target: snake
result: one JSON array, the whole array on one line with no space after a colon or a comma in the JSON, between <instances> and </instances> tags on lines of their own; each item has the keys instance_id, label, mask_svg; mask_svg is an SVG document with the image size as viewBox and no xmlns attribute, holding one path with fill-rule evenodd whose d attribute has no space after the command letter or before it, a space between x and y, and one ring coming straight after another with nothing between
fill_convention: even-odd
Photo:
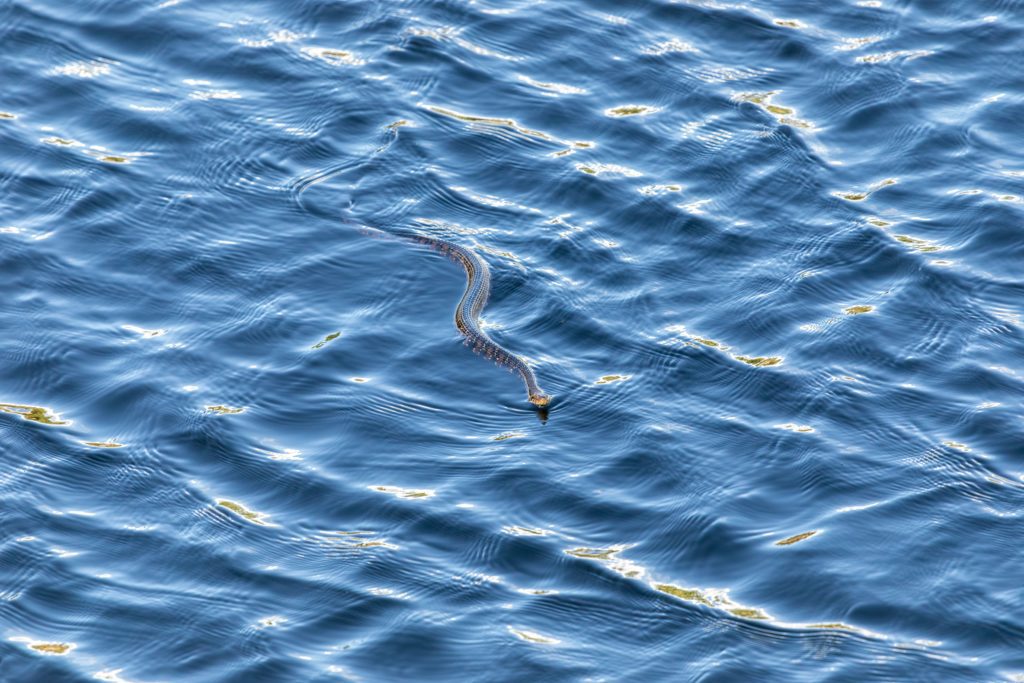
<instances>
[{"instance_id":1,"label":"snake","mask_svg":"<svg viewBox=\"0 0 1024 683\"><path fill-rule=\"evenodd\" d=\"M414 240L427 245L461 263L467 274L467 285L455 312L455 326L465 338L465 343L481 354L520 376L525 384L528 401L539 408L543 419L553 397L540 388L534 371L523 358L495 342L481 327L480 316L490 294L490 270L487 262L471 249L441 238L406 229L398 230L378 230L342 214L341 221L371 232ZM314 174L300 180L292 186L293 198L302 209L310 211L302 201L302 194L310 187L352 168L347 163ZM389 145L385 145L377 150L376 154L386 150Z\"/></svg>"},{"instance_id":2,"label":"snake","mask_svg":"<svg viewBox=\"0 0 1024 683\"><path fill-rule=\"evenodd\" d=\"M403 235L428 245L460 262L467 274L467 284L462 297L455 310L455 325L466 341L474 350L504 367L521 376L526 388L529 402L540 408L548 407L552 397L540 388L533 370L523 358L495 342L481 327L480 315L487 302L490 291L490 270L487 262L471 249L437 237L414 233L403 233Z\"/></svg>"}]
</instances>

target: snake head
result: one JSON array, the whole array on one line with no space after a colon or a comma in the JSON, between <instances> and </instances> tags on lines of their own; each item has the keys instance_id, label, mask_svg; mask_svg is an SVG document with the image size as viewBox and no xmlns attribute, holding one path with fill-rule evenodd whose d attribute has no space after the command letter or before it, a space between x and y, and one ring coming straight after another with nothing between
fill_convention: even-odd
<instances>
[{"instance_id":1,"label":"snake head","mask_svg":"<svg viewBox=\"0 0 1024 683\"><path fill-rule=\"evenodd\" d=\"M540 392L538 393L531 393L529 396L529 401L535 405L542 408L548 406L551 400L551 396L545 393Z\"/></svg>"}]
</instances>

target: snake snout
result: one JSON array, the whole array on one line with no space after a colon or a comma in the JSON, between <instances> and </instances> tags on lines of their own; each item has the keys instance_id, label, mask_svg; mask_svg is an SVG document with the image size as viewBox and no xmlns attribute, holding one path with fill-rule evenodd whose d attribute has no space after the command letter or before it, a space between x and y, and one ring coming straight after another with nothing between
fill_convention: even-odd
<instances>
[{"instance_id":1,"label":"snake snout","mask_svg":"<svg viewBox=\"0 0 1024 683\"><path fill-rule=\"evenodd\" d=\"M547 394L541 393L539 394L531 394L529 397L529 401L535 405L539 407L544 407L548 406L551 400L551 396Z\"/></svg>"}]
</instances>

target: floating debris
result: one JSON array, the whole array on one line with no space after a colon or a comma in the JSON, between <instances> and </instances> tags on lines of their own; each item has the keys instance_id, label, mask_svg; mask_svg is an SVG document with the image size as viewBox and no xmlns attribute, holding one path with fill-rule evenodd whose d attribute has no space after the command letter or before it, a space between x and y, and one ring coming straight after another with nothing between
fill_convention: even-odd
<instances>
[{"instance_id":1,"label":"floating debris","mask_svg":"<svg viewBox=\"0 0 1024 683\"><path fill-rule=\"evenodd\" d=\"M525 641L542 644L557 644L561 642L560 640L543 635L532 631L515 629L510 626L508 628L509 632L516 636L518 638Z\"/></svg>"}]
</instances>

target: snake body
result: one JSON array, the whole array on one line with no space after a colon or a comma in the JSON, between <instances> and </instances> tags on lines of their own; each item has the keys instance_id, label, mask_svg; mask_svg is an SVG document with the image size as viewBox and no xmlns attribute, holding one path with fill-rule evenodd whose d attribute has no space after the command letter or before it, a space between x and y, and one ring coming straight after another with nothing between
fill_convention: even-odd
<instances>
[{"instance_id":1,"label":"snake body","mask_svg":"<svg viewBox=\"0 0 1024 683\"><path fill-rule=\"evenodd\" d=\"M455 311L455 324L470 346L477 352L520 375L526 386L529 401L538 407L545 408L552 398L540 388L532 368L519 356L496 343L480 326L480 315L487 301L490 290L490 271L486 262L472 250L440 238L418 234L407 235L430 246L460 262L467 273L467 286Z\"/></svg>"},{"instance_id":2,"label":"snake body","mask_svg":"<svg viewBox=\"0 0 1024 683\"><path fill-rule=\"evenodd\" d=\"M526 386L529 401L540 408L543 417L552 398L538 386L534 372L522 358L495 342L480 326L480 315L487 301L490 291L490 272L487 263L472 250L440 238L404 230L388 230L381 233L416 240L458 260L467 272L467 286L455 312L455 324L470 346L477 352L482 354L521 376ZM302 195L309 188L354 168L351 164L345 163L313 174L298 181L292 186L292 195L298 205L305 210L311 210L303 203ZM397 138L399 127L388 127L388 141L373 153L373 157L377 157L388 149ZM346 216L342 216L341 221L372 232L381 232Z\"/></svg>"}]
</instances>

